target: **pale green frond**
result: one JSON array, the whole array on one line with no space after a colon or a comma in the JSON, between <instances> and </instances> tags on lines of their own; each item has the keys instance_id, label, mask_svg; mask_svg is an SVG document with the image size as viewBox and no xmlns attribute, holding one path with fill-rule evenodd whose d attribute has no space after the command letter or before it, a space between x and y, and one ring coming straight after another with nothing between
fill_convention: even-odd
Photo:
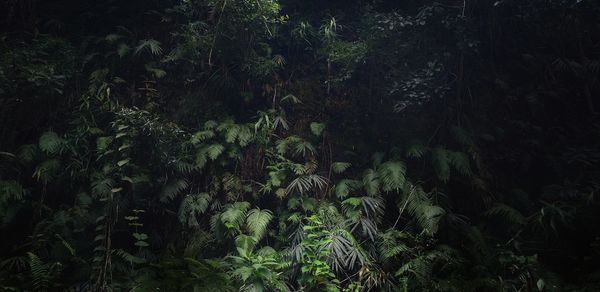
<instances>
[{"instance_id":1,"label":"pale green frond","mask_svg":"<svg viewBox=\"0 0 600 292\"><path fill-rule=\"evenodd\" d=\"M225 148L223 145L219 144L213 144L209 146L208 147L206 151L208 158L212 159L210 160L215 160L222 154L225 149Z\"/></svg>"},{"instance_id":2,"label":"pale green frond","mask_svg":"<svg viewBox=\"0 0 600 292\"><path fill-rule=\"evenodd\" d=\"M377 172L383 191L389 192L392 191L399 191L405 183L406 179L406 168L403 162L397 161L388 161L378 166Z\"/></svg>"},{"instance_id":3,"label":"pale green frond","mask_svg":"<svg viewBox=\"0 0 600 292\"><path fill-rule=\"evenodd\" d=\"M185 197L182 201L180 205L179 212L179 219L181 223L191 227L196 227L199 225L198 220L198 216L202 215L208 208L211 201L210 196L206 193L199 194L190 194Z\"/></svg>"},{"instance_id":4,"label":"pale green frond","mask_svg":"<svg viewBox=\"0 0 600 292\"><path fill-rule=\"evenodd\" d=\"M316 136L321 136L326 127L325 124L321 123L313 122L310 125L310 129L312 134Z\"/></svg>"},{"instance_id":5,"label":"pale green frond","mask_svg":"<svg viewBox=\"0 0 600 292\"><path fill-rule=\"evenodd\" d=\"M219 223L223 225L226 229L235 231L239 231L246 218L247 213L250 206L249 202L238 202L231 204L227 205L222 213L217 216Z\"/></svg>"},{"instance_id":6,"label":"pale green frond","mask_svg":"<svg viewBox=\"0 0 600 292\"><path fill-rule=\"evenodd\" d=\"M368 169L364 172L362 181L363 185L363 186L368 195L372 196L378 194L380 189L380 181L376 171L372 169Z\"/></svg>"},{"instance_id":7,"label":"pale green frond","mask_svg":"<svg viewBox=\"0 0 600 292\"><path fill-rule=\"evenodd\" d=\"M154 55L158 55L162 54L162 51L161 44L159 41L152 39L147 39L139 41L138 45L135 49L134 54L138 54L143 51L147 51Z\"/></svg>"},{"instance_id":8,"label":"pale green frond","mask_svg":"<svg viewBox=\"0 0 600 292\"><path fill-rule=\"evenodd\" d=\"M323 190L327 184L327 180L325 177L314 174L309 175L305 175L298 177L291 182L288 186L286 190L286 194L291 194L289 193L295 192L301 194L311 191L319 190Z\"/></svg>"},{"instance_id":9,"label":"pale green frond","mask_svg":"<svg viewBox=\"0 0 600 292\"><path fill-rule=\"evenodd\" d=\"M347 179L343 179L335 185L334 191L337 198L342 199L346 198L351 192L360 189L361 185L362 185L360 181Z\"/></svg>"},{"instance_id":10,"label":"pale green frond","mask_svg":"<svg viewBox=\"0 0 600 292\"><path fill-rule=\"evenodd\" d=\"M31 276L31 283L35 291L43 291L47 290L50 286L50 274L47 265L36 255L30 252L27 253L29 260L29 264Z\"/></svg>"},{"instance_id":11,"label":"pale green frond","mask_svg":"<svg viewBox=\"0 0 600 292\"><path fill-rule=\"evenodd\" d=\"M267 227L272 218L272 213L270 210L257 208L249 211L246 221L247 226L253 236L259 239L263 237L267 231Z\"/></svg>"}]
</instances>

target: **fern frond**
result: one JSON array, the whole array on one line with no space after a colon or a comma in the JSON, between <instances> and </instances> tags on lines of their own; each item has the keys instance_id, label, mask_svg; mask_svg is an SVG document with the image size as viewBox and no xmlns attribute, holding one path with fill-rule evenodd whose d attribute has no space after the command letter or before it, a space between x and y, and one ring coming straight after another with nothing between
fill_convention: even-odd
<instances>
[{"instance_id":1,"label":"fern frond","mask_svg":"<svg viewBox=\"0 0 600 292\"><path fill-rule=\"evenodd\" d=\"M351 192L357 190L361 187L361 182L356 180L344 179L337 183L334 190L337 198L342 199L346 198L350 193Z\"/></svg>"},{"instance_id":2,"label":"fern frond","mask_svg":"<svg viewBox=\"0 0 600 292\"><path fill-rule=\"evenodd\" d=\"M160 197L160 201L163 202L171 201L172 200L184 190L189 186L189 184L187 180L183 179L177 179L171 181L164 186L161 192Z\"/></svg>"},{"instance_id":3,"label":"fern frond","mask_svg":"<svg viewBox=\"0 0 600 292\"><path fill-rule=\"evenodd\" d=\"M380 254L384 263L388 263L396 259L397 257L410 252L411 248L403 242L406 238L411 236L404 232L392 229L378 235L377 246Z\"/></svg>"},{"instance_id":4,"label":"fern frond","mask_svg":"<svg viewBox=\"0 0 600 292\"><path fill-rule=\"evenodd\" d=\"M497 203L490 209L484 213L487 216L493 217L491 216L499 217L505 220L509 223L515 226L520 226L526 224L526 218L521 213L521 212L508 205L500 203Z\"/></svg>"},{"instance_id":5,"label":"fern frond","mask_svg":"<svg viewBox=\"0 0 600 292\"><path fill-rule=\"evenodd\" d=\"M449 162L452 166L455 169L461 174L466 176L470 176L472 173L470 165L470 161L469 158L466 153L462 152L449 152L447 153L449 160Z\"/></svg>"},{"instance_id":6,"label":"fern frond","mask_svg":"<svg viewBox=\"0 0 600 292\"><path fill-rule=\"evenodd\" d=\"M421 141L417 140L413 140L409 142L409 143L406 150L406 157L413 158L421 158L428 150L427 146L422 143Z\"/></svg>"},{"instance_id":7,"label":"fern frond","mask_svg":"<svg viewBox=\"0 0 600 292\"><path fill-rule=\"evenodd\" d=\"M234 143L238 136L240 132L240 126L239 126L235 124L231 124L227 126L225 132L225 139L227 143Z\"/></svg>"},{"instance_id":8,"label":"fern frond","mask_svg":"<svg viewBox=\"0 0 600 292\"><path fill-rule=\"evenodd\" d=\"M376 172L372 169L368 169L364 172L362 181L363 185L363 186L368 195L373 196L378 194L379 193L380 185L380 181Z\"/></svg>"},{"instance_id":9,"label":"fern frond","mask_svg":"<svg viewBox=\"0 0 600 292\"><path fill-rule=\"evenodd\" d=\"M242 147L245 147L250 144L250 143L254 137L253 132L250 127L246 126L242 126L244 127L240 127L240 130L237 136L239 145Z\"/></svg>"},{"instance_id":10,"label":"fern frond","mask_svg":"<svg viewBox=\"0 0 600 292\"><path fill-rule=\"evenodd\" d=\"M203 147L197 151L195 160L195 164L198 169L203 169L206 165L208 162L208 153L207 155L208 150L208 146L204 146L206 147Z\"/></svg>"},{"instance_id":11,"label":"fern frond","mask_svg":"<svg viewBox=\"0 0 600 292\"><path fill-rule=\"evenodd\" d=\"M204 130L213 130L219 125L216 121L212 120L209 120L204 123Z\"/></svg>"},{"instance_id":12,"label":"fern frond","mask_svg":"<svg viewBox=\"0 0 600 292\"><path fill-rule=\"evenodd\" d=\"M222 213L216 215L216 222L213 223L213 228L218 228L219 223L228 230L239 231L241 226L244 222L250 205L248 202L238 202L231 204L227 205Z\"/></svg>"},{"instance_id":13,"label":"fern frond","mask_svg":"<svg viewBox=\"0 0 600 292\"><path fill-rule=\"evenodd\" d=\"M0 180L0 202L14 201L18 201L23 199L24 194L24 190L22 186L19 182L12 180Z\"/></svg>"},{"instance_id":14,"label":"fern frond","mask_svg":"<svg viewBox=\"0 0 600 292\"><path fill-rule=\"evenodd\" d=\"M139 41L138 45L135 49L134 54L138 54L143 51L148 51L152 54L154 55L158 55L162 54L162 50L160 42L156 40L152 39L147 39Z\"/></svg>"},{"instance_id":15,"label":"fern frond","mask_svg":"<svg viewBox=\"0 0 600 292\"><path fill-rule=\"evenodd\" d=\"M438 206L432 205L422 205L419 209L420 212L416 212L416 217L419 224L422 228L431 234L433 234L437 232L439 226L439 222L442 217L447 212L442 208Z\"/></svg>"},{"instance_id":16,"label":"fern frond","mask_svg":"<svg viewBox=\"0 0 600 292\"><path fill-rule=\"evenodd\" d=\"M42 134L39 139L39 146L41 150L51 155L56 154L61 151L66 142L65 140L60 137L55 132L49 131Z\"/></svg>"},{"instance_id":17,"label":"fern frond","mask_svg":"<svg viewBox=\"0 0 600 292\"><path fill-rule=\"evenodd\" d=\"M402 207L400 211L406 211L415 218L420 227L425 231L431 234L436 233L438 228L438 224L441 219L446 213L444 209L438 206L432 204L430 199L420 186L413 186L401 203Z\"/></svg>"},{"instance_id":18,"label":"fern frond","mask_svg":"<svg viewBox=\"0 0 600 292\"><path fill-rule=\"evenodd\" d=\"M30 252L27 253L29 259L29 263L31 275L32 285L34 291L44 291L49 288L50 280L50 274L47 265L42 262L37 255Z\"/></svg>"},{"instance_id":19,"label":"fern frond","mask_svg":"<svg viewBox=\"0 0 600 292\"><path fill-rule=\"evenodd\" d=\"M194 170L196 166L194 164L184 161L178 159L173 162L175 171L180 174L189 174Z\"/></svg>"},{"instance_id":20,"label":"fern frond","mask_svg":"<svg viewBox=\"0 0 600 292\"><path fill-rule=\"evenodd\" d=\"M383 191L387 192L400 190L406 181L406 168L403 162L395 161L389 161L382 164L377 167L377 173L382 186Z\"/></svg>"},{"instance_id":21,"label":"fern frond","mask_svg":"<svg viewBox=\"0 0 600 292\"><path fill-rule=\"evenodd\" d=\"M206 152L208 156L211 160L215 160L219 157L218 156L222 154L225 149L226 148L222 145L218 144L212 144L207 148Z\"/></svg>"},{"instance_id":22,"label":"fern frond","mask_svg":"<svg viewBox=\"0 0 600 292\"><path fill-rule=\"evenodd\" d=\"M433 167L439 179L445 182L449 181L450 175L450 158L447 150L438 146L437 148L433 149L432 154L432 159Z\"/></svg>"},{"instance_id":23,"label":"fern frond","mask_svg":"<svg viewBox=\"0 0 600 292\"><path fill-rule=\"evenodd\" d=\"M254 237L258 239L262 238L265 234L267 230L267 227L272 218L272 212L269 210L256 208L249 211L246 221L246 225Z\"/></svg>"},{"instance_id":24,"label":"fern frond","mask_svg":"<svg viewBox=\"0 0 600 292\"><path fill-rule=\"evenodd\" d=\"M194 144L199 144L206 141L207 140L213 138L215 135L214 131L210 130L204 130L202 131L196 132L193 136L192 134L191 143Z\"/></svg>"},{"instance_id":25,"label":"fern frond","mask_svg":"<svg viewBox=\"0 0 600 292\"><path fill-rule=\"evenodd\" d=\"M33 144L28 144L19 148L19 150L17 154L18 159L27 163L31 162L37 157L39 150L38 146Z\"/></svg>"},{"instance_id":26,"label":"fern frond","mask_svg":"<svg viewBox=\"0 0 600 292\"><path fill-rule=\"evenodd\" d=\"M209 205L211 200L210 196L206 193L199 194L190 194L185 197L182 201L179 210L179 216L180 222L187 225L191 227L196 227L199 225L197 217L204 213L207 209Z\"/></svg>"}]
</instances>

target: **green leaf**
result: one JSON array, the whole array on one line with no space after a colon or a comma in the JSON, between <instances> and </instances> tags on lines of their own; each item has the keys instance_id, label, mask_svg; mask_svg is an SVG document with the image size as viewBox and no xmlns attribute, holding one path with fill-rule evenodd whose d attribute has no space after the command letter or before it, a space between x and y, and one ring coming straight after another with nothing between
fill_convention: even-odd
<instances>
[{"instance_id":1,"label":"green leaf","mask_svg":"<svg viewBox=\"0 0 600 292\"><path fill-rule=\"evenodd\" d=\"M200 131L195 133L192 137L191 142L194 144L198 144L203 142L214 137L215 135L214 131L210 130L203 130L205 131Z\"/></svg>"},{"instance_id":2,"label":"green leaf","mask_svg":"<svg viewBox=\"0 0 600 292\"><path fill-rule=\"evenodd\" d=\"M272 214L270 210L256 208L249 211L246 221L246 224L253 236L259 239L262 238L267 230L267 226L272 218Z\"/></svg>"},{"instance_id":3,"label":"green leaf","mask_svg":"<svg viewBox=\"0 0 600 292\"><path fill-rule=\"evenodd\" d=\"M152 39L144 39L146 40L141 40L138 45L135 49L134 54L138 54L143 51L148 51L154 55L159 55L162 53L162 49L160 45L161 45L159 41Z\"/></svg>"},{"instance_id":4,"label":"green leaf","mask_svg":"<svg viewBox=\"0 0 600 292\"><path fill-rule=\"evenodd\" d=\"M412 140L408 145L406 151L406 156L410 158L420 158L426 153L428 149L422 142L417 140Z\"/></svg>"},{"instance_id":5,"label":"green leaf","mask_svg":"<svg viewBox=\"0 0 600 292\"><path fill-rule=\"evenodd\" d=\"M539 292L540 290L540 292L544 290L545 286L545 282L544 280L540 278L536 283L536 285L538 289Z\"/></svg>"},{"instance_id":6,"label":"green leaf","mask_svg":"<svg viewBox=\"0 0 600 292\"><path fill-rule=\"evenodd\" d=\"M135 239L139 241L142 241L148 239L148 236L144 233L134 233L132 234Z\"/></svg>"},{"instance_id":7,"label":"green leaf","mask_svg":"<svg viewBox=\"0 0 600 292\"><path fill-rule=\"evenodd\" d=\"M378 176L381 182L382 189L387 192L393 191L397 191L401 189L406 181L406 168L403 162L397 161L388 161L378 166L377 170Z\"/></svg>"},{"instance_id":8,"label":"green leaf","mask_svg":"<svg viewBox=\"0 0 600 292\"><path fill-rule=\"evenodd\" d=\"M218 156L222 154L225 149L226 148L222 145L218 144L213 144L208 147L206 152L208 156L211 160L215 160L219 157Z\"/></svg>"},{"instance_id":9,"label":"green leaf","mask_svg":"<svg viewBox=\"0 0 600 292\"><path fill-rule=\"evenodd\" d=\"M106 151L108 148L108 147L113 140L113 138L109 136L107 137L101 137L97 138L96 143L96 149L100 152Z\"/></svg>"},{"instance_id":10,"label":"green leaf","mask_svg":"<svg viewBox=\"0 0 600 292\"><path fill-rule=\"evenodd\" d=\"M150 245L147 242L143 241L138 241L134 243L135 246L142 247L147 247Z\"/></svg>"},{"instance_id":11,"label":"green leaf","mask_svg":"<svg viewBox=\"0 0 600 292\"><path fill-rule=\"evenodd\" d=\"M351 163L345 162L336 162L332 163L332 168L333 172L338 174L342 173L346 170L351 166Z\"/></svg>"},{"instance_id":12,"label":"green leaf","mask_svg":"<svg viewBox=\"0 0 600 292\"><path fill-rule=\"evenodd\" d=\"M313 135L314 134L316 136L321 136L326 126L322 123L312 122L310 125L310 129Z\"/></svg>"},{"instance_id":13,"label":"green leaf","mask_svg":"<svg viewBox=\"0 0 600 292\"><path fill-rule=\"evenodd\" d=\"M122 151L131 147L131 145L129 144L125 144L121 146L118 148L118 151Z\"/></svg>"},{"instance_id":14,"label":"green leaf","mask_svg":"<svg viewBox=\"0 0 600 292\"><path fill-rule=\"evenodd\" d=\"M364 172L363 176L363 180L362 180L364 188L368 195L372 196L378 194L380 187L380 182L376 172L372 169L368 169Z\"/></svg>"},{"instance_id":15,"label":"green leaf","mask_svg":"<svg viewBox=\"0 0 600 292\"><path fill-rule=\"evenodd\" d=\"M342 180L336 184L335 189L335 193L337 198L342 199L346 198L350 193L351 192L359 189L361 185L361 181L346 179Z\"/></svg>"},{"instance_id":16,"label":"green leaf","mask_svg":"<svg viewBox=\"0 0 600 292\"><path fill-rule=\"evenodd\" d=\"M43 133L40 137L39 142L39 146L41 150L49 154L56 154L61 150L63 146L66 142L61 138L54 132L50 131Z\"/></svg>"},{"instance_id":17,"label":"green leaf","mask_svg":"<svg viewBox=\"0 0 600 292\"><path fill-rule=\"evenodd\" d=\"M128 159L123 159L125 160L121 160L117 162L117 164L120 168L121 167L129 163L130 160Z\"/></svg>"}]
</instances>

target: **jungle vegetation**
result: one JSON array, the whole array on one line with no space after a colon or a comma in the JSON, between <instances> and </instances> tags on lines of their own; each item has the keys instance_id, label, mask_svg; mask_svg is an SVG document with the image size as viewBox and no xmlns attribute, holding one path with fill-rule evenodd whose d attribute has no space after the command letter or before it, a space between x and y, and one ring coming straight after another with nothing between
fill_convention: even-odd
<instances>
[{"instance_id":1,"label":"jungle vegetation","mask_svg":"<svg viewBox=\"0 0 600 292\"><path fill-rule=\"evenodd\" d=\"M228 0L6 0L0 1L0 291L553 291L600 291L600 144L600 2L591 0Z\"/></svg>"}]
</instances>

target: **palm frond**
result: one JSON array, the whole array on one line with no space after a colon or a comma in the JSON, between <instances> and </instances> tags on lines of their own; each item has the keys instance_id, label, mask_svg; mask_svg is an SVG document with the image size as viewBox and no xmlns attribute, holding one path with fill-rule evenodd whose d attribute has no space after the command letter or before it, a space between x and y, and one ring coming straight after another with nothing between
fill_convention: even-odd
<instances>
[{"instance_id":1,"label":"palm frond","mask_svg":"<svg viewBox=\"0 0 600 292\"><path fill-rule=\"evenodd\" d=\"M142 52L143 51L148 51L152 54L154 55L158 55L162 54L162 51L161 44L159 41L152 39L147 39L143 40L140 40L134 51L134 54L138 54Z\"/></svg>"},{"instance_id":2,"label":"palm frond","mask_svg":"<svg viewBox=\"0 0 600 292\"><path fill-rule=\"evenodd\" d=\"M311 191L320 190L324 189L328 183L326 178L322 176L315 174L305 175L298 177L291 182L286 189L286 195L295 192L301 194Z\"/></svg>"}]
</instances>

